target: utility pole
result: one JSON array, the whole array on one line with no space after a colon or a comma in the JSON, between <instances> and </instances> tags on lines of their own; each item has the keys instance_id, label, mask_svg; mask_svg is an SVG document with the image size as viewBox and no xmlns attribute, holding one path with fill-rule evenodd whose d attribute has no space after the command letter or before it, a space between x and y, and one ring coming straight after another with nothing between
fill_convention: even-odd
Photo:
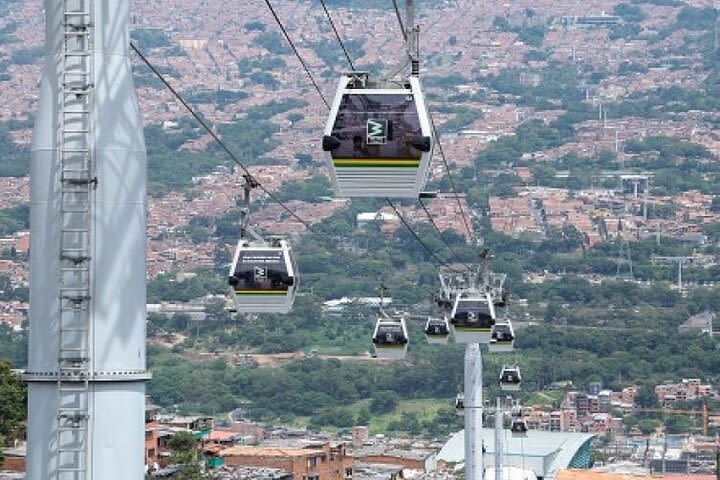
<instances>
[{"instance_id":1,"label":"utility pole","mask_svg":"<svg viewBox=\"0 0 720 480\"><path fill-rule=\"evenodd\" d=\"M682 272L683 266L685 262L690 262L695 258L691 256L653 256L652 260L654 264L656 261L665 262L676 262L678 265L678 273L677 282L678 288L682 293Z\"/></svg>"}]
</instances>

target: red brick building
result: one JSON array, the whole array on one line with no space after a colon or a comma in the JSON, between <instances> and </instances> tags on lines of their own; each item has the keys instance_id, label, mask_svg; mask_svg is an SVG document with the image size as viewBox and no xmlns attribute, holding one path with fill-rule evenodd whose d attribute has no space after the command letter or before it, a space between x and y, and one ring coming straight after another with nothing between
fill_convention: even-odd
<instances>
[{"instance_id":1,"label":"red brick building","mask_svg":"<svg viewBox=\"0 0 720 480\"><path fill-rule=\"evenodd\" d=\"M249 466L282 469L292 473L294 480L348 480L353 477L354 459L347 454L345 443L333 444L323 443L325 444L315 444L302 448L268 447L242 446L233 447L220 451L218 456L223 457L225 466Z\"/></svg>"},{"instance_id":2,"label":"red brick building","mask_svg":"<svg viewBox=\"0 0 720 480\"><path fill-rule=\"evenodd\" d=\"M158 463L159 445L159 435L158 426L156 419L158 408L152 405L146 405L145 422L145 465L151 469L155 463Z\"/></svg>"}]
</instances>

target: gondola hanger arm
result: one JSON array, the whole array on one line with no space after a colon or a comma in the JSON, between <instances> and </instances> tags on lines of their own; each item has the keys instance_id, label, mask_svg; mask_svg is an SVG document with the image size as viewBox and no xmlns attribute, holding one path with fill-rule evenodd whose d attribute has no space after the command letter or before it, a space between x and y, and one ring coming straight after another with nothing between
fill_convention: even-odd
<instances>
[{"instance_id":1,"label":"gondola hanger arm","mask_svg":"<svg viewBox=\"0 0 720 480\"><path fill-rule=\"evenodd\" d=\"M250 174L244 174L242 178L246 181L243 186L243 206L240 211L240 239L246 239L248 234L257 241L264 242L263 238L249 226L251 194L252 190L260 186L259 182Z\"/></svg>"}]
</instances>

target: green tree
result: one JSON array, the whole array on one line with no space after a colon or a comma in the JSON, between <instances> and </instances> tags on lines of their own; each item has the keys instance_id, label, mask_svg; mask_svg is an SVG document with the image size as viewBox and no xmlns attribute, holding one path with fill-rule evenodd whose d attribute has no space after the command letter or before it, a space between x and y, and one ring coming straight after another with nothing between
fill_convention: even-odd
<instances>
[{"instance_id":1,"label":"green tree","mask_svg":"<svg viewBox=\"0 0 720 480\"><path fill-rule=\"evenodd\" d=\"M377 414L388 413L394 410L399 401L399 397L397 393L385 390L387 391L378 391L373 395L370 407L373 412Z\"/></svg>"},{"instance_id":2,"label":"green tree","mask_svg":"<svg viewBox=\"0 0 720 480\"><path fill-rule=\"evenodd\" d=\"M613 10L614 14L623 18L627 22L640 22L644 20L646 16L642 9L636 5L632 5L624 3L620 3L615 6Z\"/></svg>"},{"instance_id":3,"label":"green tree","mask_svg":"<svg viewBox=\"0 0 720 480\"><path fill-rule=\"evenodd\" d=\"M179 480L203 480L212 478L202 472L199 463L200 457L197 445L197 440L191 432L179 432L170 437L169 445L172 450L171 461L179 466L180 470L178 477Z\"/></svg>"},{"instance_id":4,"label":"green tree","mask_svg":"<svg viewBox=\"0 0 720 480\"><path fill-rule=\"evenodd\" d=\"M182 431L175 434L169 439L169 445L172 451L172 459L174 463L185 464L197 461L199 454L197 447L197 441L194 435L190 432L186 432Z\"/></svg>"},{"instance_id":5,"label":"green tree","mask_svg":"<svg viewBox=\"0 0 720 480\"><path fill-rule=\"evenodd\" d=\"M711 202L710 209L713 212L720 212L720 197L718 196L714 196Z\"/></svg>"},{"instance_id":6,"label":"green tree","mask_svg":"<svg viewBox=\"0 0 720 480\"><path fill-rule=\"evenodd\" d=\"M299 168L308 169L312 167L315 163L315 162L311 154L305 153L298 153L296 156L297 164Z\"/></svg>"},{"instance_id":7,"label":"green tree","mask_svg":"<svg viewBox=\"0 0 720 480\"><path fill-rule=\"evenodd\" d=\"M545 312L544 319L545 323L550 324L554 324L561 315L562 310L558 304L554 302L548 302L548 304Z\"/></svg>"},{"instance_id":8,"label":"green tree","mask_svg":"<svg viewBox=\"0 0 720 480\"><path fill-rule=\"evenodd\" d=\"M0 446L3 439L7 441L22 437L21 427L21 423L26 417L26 408L27 398L26 387L21 381L18 375L12 372L10 363L5 360L0 360Z\"/></svg>"},{"instance_id":9,"label":"green tree","mask_svg":"<svg viewBox=\"0 0 720 480\"><path fill-rule=\"evenodd\" d=\"M665 421L665 425L667 430L667 433L671 434L675 434L688 433L694 426L692 419L687 416L677 415L668 417Z\"/></svg>"},{"instance_id":10,"label":"green tree","mask_svg":"<svg viewBox=\"0 0 720 480\"><path fill-rule=\"evenodd\" d=\"M6 236L14 233L20 230L24 230L29 228L29 205L23 205L21 206L0 210L0 235Z\"/></svg>"},{"instance_id":11,"label":"green tree","mask_svg":"<svg viewBox=\"0 0 720 480\"><path fill-rule=\"evenodd\" d=\"M656 419L647 419L639 421L638 426L642 433L647 435L654 432L658 427L662 426L662 422Z\"/></svg>"},{"instance_id":12,"label":"green tree","mask_svg":"<svg viewBox=\"0 0 720 480\"><path fill-rule=\"evenodd\" d=\"M276 191L276 196L282 201L298 200L309 203L318 203L322 201L320 197L324 197L331 196L330 183L326 176L317 176L302 181L285 183L277 193Z\"/></svg>"},{"instance_id":13,"label":"green tree","mask_svg":"<svg viewBox=\"0 0 720 480\"><path fill-rule=\"evenodd\" d=\"M635 402L639 405L644 408L656 408L659 404L658 399L653 387L650 385L644 385L640 387L640 388L635 398Z\"/></svg>"},{"instance_id":14,"label":"green tree","mask_svg":"<svg viewBox=\"0 0 720 480\"><path fill-rule=\"evenodd\" d=\"M402 422L404 426L404 430L408 431L411 435L418 435L421 433L422 427L418 417L417 413L413 412L403 412L402 417Z\"/></svg>"},{"instance_id":15,"label":"green tree","mask_svg":"<svg viewBox=\"0 0 720 480\"><path fill-rule=\"evenodd\" d=\"M290 113L287 118L290 122L294 124L304 119L305 117L303 114L299 113Z\"/></svg>"},{"instance_id":16,"label":"green tree","mask_svg":"<svg viewBox=\"0 0 720 480\"><path fill-rule=\"evenodd\" d=\"M369 409L365 407L364 407L359 410L357 417L356 422L357 425L366 426L370 423L371 419L371 415Z\"/></svg>"}]
</instances>

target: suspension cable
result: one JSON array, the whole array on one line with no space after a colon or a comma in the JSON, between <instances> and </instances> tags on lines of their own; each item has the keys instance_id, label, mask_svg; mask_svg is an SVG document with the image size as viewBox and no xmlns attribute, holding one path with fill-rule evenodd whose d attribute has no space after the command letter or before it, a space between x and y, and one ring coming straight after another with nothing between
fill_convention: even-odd
<instances>
[{"instance_id":1,"label":"suspension cable","mask_svg":"<svg viewBox=\"0 0 720 480\"><path fill-rule=\"evenodd\" d=\"M423 198L418 198L418 201L424 211L426 215L441 241L442 241L458 262L458 263L462 264L469 269L471 268L468 264L461 259L457 253L450 244L446 241L438 227L433 218L422 199Z\"/></svg>"},{"instance_id":2,"label":"suspension cable","mask_svg":"<svg viewBox=\"0 0 720 480\"><path fill-rule=\"evenodd\" d=\"M397 20L402 34L405 41L407 41L407 33L404 26L399 8L397 1L398 0L392 0L393 5Z\"/></svg>"},{"instance_id":3,"label":"suspension cable","mask_svg":"<svg viewBox=\"0 0 720 480\"><path fill-rule=\"evenodd\" d=\"M458 203L463 221L468 232L471 241L474 241L474 233L465 214L462 204L458 195L453 175L445 155L444 150L439 137L432 114L430 112L430 118L433 131L448 177L452 191ZM404 26L397 0L392 0L393 5L398 23L404 38L407 42L407 33Z\"/></svg>"},{"instance_id":4,"label":"suspension cable","mask_svg":"<svg viewBox=\"0 0 720 480\"><path fill-rule=\"evenodd\" d=\"M327 8L325 0L319 0L324 10L327 19L330 24L338 42L343 51L345 56L352 71L356 71L356 68L346 47Z\"/></svg>"},{"instance_id":5,"label":"suspension cable","mask_svg":"<svg viewBox=\"0 0 720 480\"><path fill-rule=\"evenodd\" d=\"M432 114L430 113L431 124L433 131L441 156L451 187L451 189L459 207L463 221L470 237L471 242L475 240L475 235L468 221L468 219L465 213L459 196L457 190L453 175L446 157Z\"/></svg>"},{"instance_id":6,"label":"suspension cable","mask_svg":"<svg viewBox=\"0 0 720 480\"><path fill-rule=\"evenodd\" d=\"M264 0L267 6L291 47L317 92L328 109L331 107L328 102L315 79L309 69L306 63L300 54L297 48L291 39L284 25L283 25L270 1L271 0Z\"/></svg>"},{"instance_id":7,"label":"suspension cable","mask_svg":"<svg viewBox=\"0 0 720 480\"><path fill-rule=\"evenodd\" d=\"M267 196L277 203L289 214L310 230L312 229L310 223L302 218L258 181L255 178L248 169L213 130L208 124L188 103L182 96L167 80L138 48L135 44L131 43L131 47L143 62L155 75L195 119L232 160L242 169L244 173L256 182L258 188L267 194Z\"/></svg>"},{"instance_id":8,"label":"suspension cable","mask_svg":"<svg viewBox=\"0 0 720 480\"><path fill-rule=\"evenodd\" d=\"M386 197L386 201L396 214L403 224L417 241L440 266L448 267L448 269L455 270L433 252L421 238L412 228L407 221L402 215L395 205L390 199Z\"/></svg>"}]
</instances>

